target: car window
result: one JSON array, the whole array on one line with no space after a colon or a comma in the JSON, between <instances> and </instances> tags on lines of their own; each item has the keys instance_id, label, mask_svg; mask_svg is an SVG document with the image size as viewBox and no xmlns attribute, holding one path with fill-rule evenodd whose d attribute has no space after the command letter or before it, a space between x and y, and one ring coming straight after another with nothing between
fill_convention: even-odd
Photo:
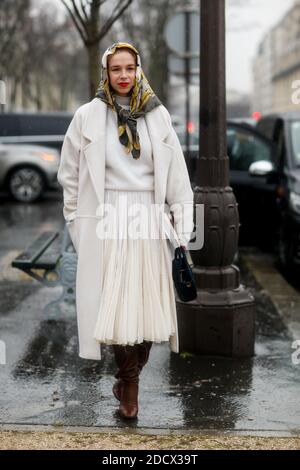
<instances>
[{"instance_id":1,"label":"car window","mask_svg":"<svg viewBox=\"0 0 300 470\"><path fill-rule=\"evenodd\" d=\"M17 116L7 115L5 113L0 115L0 137L5 137L19 135L20 130L19 127L19 121Z\"/></svg>"},{"instance_id":2,"label":"car window","mask_svg":"<svg viewBox=\"0 0 300 470\"><path fill-rule=\"evenodd\" d=\"M266 137L272 141L274 137L274 133L276 125L276 119L272 118L261 118L258 122L256 127L259 132L263 134Z\"/></svg>"},{"instance_id":3,"label":"car window","mask_svg":"<svg viewBox=\"0 0 300 470\"><path fill-rule=\"evenodd\" d=\"M271 161L271 150L270 146L258 137L249 132L239 129L228 128L227 131L227 152L229 157L231 170L242 171L248 171L249 167L253 162L263 160Z\"/></svg>"}]
</instances>

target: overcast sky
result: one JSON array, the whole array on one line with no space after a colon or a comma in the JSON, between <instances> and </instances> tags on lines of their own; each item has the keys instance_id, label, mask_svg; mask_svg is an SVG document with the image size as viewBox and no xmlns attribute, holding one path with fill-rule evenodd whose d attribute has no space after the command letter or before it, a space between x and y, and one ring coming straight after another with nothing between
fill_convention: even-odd
<instances>
[{"instance_id":1,"label":"overcast sky","mask_svg":"<svg viewBox=\"0 0 300 470\"><path fill-rule=\"evenodd\" d=\"M226 56L226 64L227 68L226 72L227 88L237 90L243 92L251 92L252 88L252 77L251 64L257 50L258 44L270 27L276 24L285 13L293 5L293 0L244 0L245 5L236 10L235 16L227 17ZM245 29L239 30L240 25Z\"/></svg>"}]
</instances>

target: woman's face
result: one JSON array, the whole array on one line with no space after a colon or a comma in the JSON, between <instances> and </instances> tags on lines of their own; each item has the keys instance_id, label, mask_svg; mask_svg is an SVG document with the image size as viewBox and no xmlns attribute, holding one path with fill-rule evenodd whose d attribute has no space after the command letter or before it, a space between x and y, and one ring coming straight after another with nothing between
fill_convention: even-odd
<instances>
[{"instance_id":1,"label":"woman's face","mask_svg":"<svg viewBox=\"0 0 300 470\"><path fill-rule=\"evenodd\" d=\"M113 89L117 95L124 96L129 96L133 87L135 82L136 68L136 62L135 57L131 53L126 50L116 52L112 55L108 57L108 72L110 84Z\"/></svg>"}]
</instances>

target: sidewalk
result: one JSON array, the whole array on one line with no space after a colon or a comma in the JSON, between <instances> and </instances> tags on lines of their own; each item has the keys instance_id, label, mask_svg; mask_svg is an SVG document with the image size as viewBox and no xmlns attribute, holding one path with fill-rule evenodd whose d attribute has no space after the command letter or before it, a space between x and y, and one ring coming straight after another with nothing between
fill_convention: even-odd
<instances>
[{"instance_id":1,"label":"sidewalk","mask_svg":"<svg viewBox=\"0 0 300 470\"><path fill-rule=\"evenodd\" d=\"M87 430L75 432L66 430L64 432L50 431L0 431L0 450L19 450L23 449L34 450L151 450L266 450L300 450L300 438L266 437L242 436L227 436L223 434L217 434L207 435L198 433L172 434L167 435L151 434L144 434L140 431L124 433L117 430L113 432L101 431L89 431Z\"/></svg>"}]
</instances>

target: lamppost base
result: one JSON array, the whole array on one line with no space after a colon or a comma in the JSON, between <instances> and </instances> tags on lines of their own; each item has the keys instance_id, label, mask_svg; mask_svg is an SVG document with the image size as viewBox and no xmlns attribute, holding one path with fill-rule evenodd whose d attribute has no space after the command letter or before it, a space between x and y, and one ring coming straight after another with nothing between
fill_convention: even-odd
<instances>
[{"instance_id":1,"label":"lamppost base","mask_svg":"<svg viewBox=\"0 0 300 470\"><path fill-rule=\"evenodd\" d=\"M185 351L201 355L212 355L236 357L250 357L254 355L255 330L255 306L254 299L251 293L245 289L242 284L238 288L229 290L216 291L199 289L197 298L193 301L189 302L182 302L176 298L179 341L179 346L180 352Z\"/></svg>"}]
</instances>

